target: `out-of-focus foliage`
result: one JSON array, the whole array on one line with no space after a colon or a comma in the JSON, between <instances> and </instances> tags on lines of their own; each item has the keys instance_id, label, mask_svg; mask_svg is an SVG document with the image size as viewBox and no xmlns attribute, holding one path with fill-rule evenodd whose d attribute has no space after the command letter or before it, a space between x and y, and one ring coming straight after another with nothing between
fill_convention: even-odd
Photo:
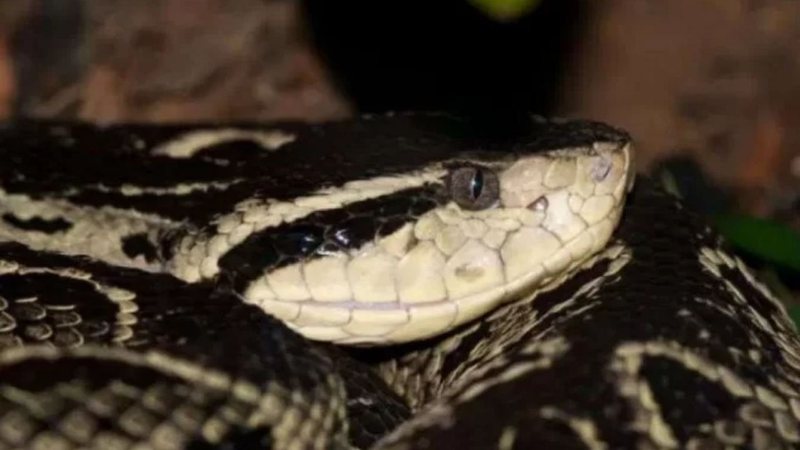
<instances>
[{"instance_id":1,"label":"out-of-focus foliage","mask_svg":"<svg viewBox=\"0 0 800 450\"><path fill-rule=\"evenodd\" d=\"M468 0L471 4L490 17L495 20L504 22L518 19L533 11L541 2L541 0Z\"/></svg>"},{"instance_id":2,"label":"out-of-focus foliage","mask_svg":"<svg viewBox=\"0 0 800 450\"><path fill-rule=\"evenodd\" d=\"M732 245L769 264L781 269L800 273L800 234L788 226L772 221L747 216L727 214L717 216L715 222L718 229Z\"/></svg>"}]
</instances>

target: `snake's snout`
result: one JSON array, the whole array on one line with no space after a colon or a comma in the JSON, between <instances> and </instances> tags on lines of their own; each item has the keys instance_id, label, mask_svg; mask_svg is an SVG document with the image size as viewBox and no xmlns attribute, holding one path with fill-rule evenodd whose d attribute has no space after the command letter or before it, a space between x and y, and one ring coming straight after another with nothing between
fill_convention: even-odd
<instances>
[{"instance_id":1,"label":"snake's snout","mask_svg":"<svg viewBox=\"0 0 800 450\"><path fill-rule=\"evenodd\" d=\"M598 183L603 181L607 178L611 171L613 164L611 160L603 156L599 156L601 157L594 158L590 166L590 173L593 180Z\"/></svg>"}]
</instances>

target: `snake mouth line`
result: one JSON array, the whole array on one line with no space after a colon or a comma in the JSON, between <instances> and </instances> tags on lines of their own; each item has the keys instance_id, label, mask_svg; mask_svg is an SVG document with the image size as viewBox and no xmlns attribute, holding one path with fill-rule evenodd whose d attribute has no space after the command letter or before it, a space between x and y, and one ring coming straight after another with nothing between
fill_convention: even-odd
<instances>
[{"instance_id":1,"label":"snake mouth line","mask_svg":"<svg viewBox=\"0 0 800 450\"><path fill-rule=\"evenodd\" d=\"M484 313L509 302L528 297L532 298L550 289L549 282L570 272L590 257L593 252L578 258L568 258L564 263L565 267L548 268L543 264L538 268L504 283L466 296L413 303L393 302L360 302L356 300L324 302L309 300L290 302L299 308L295 317L282 318L289 327L311 339L328 340L343 344L354 345L383 345L406 342L409 338L396 334L397 330L405 326L416 326L412 324L415 320L430 321L432 316L439 317L439 323L435 325L436 333L431 330L425 332L429 337L442 333L478 317ZM370 325L381 331L363 335L353 332L348 332L345 328L353 322L355 316L361 313L388 314L393 317L386 323L375 322ZM349 319L344 323L332 324L304 323L301 315L304 305L322 311L328 310L332 316L335 309L346 313ZM606 223L611 230L610 224L618 219L619 215L615 213L606 220L590 226L585 232L594 234L596 229ZM557 253L569 254L572 247L579 237L566 242ZM527 295L525 291L533 286L539 286L532 295ZM393 312L402 314L402 321L396 318ZM329 339L328 334L337 334L339 338Z\"/></svg>"},{"instance_id":2,"label":"snake mouth line","mask_svg":"<svg viewBox=\"0 0 800 450\"><path fill-rule=\"evenodd\" d=\"M416 302L412 303L399 301L387 302L367 302L354 300L340 301L326 301L306 300L286 302L302 307L306 305L319 307L334 308L346 310L389 311L403 310L407 311L434 307L447 304L457 305L463 301L492 294L495 298L499 299L535 281L538 277L545 278L556 275L550 273L543 267L541 272L532 272L525 276L521 276L497 286L465 296L456 298L447 298L436 300ZM565 248L569 246L575 239L565 242Z\"/></svg>"}]
</instances>

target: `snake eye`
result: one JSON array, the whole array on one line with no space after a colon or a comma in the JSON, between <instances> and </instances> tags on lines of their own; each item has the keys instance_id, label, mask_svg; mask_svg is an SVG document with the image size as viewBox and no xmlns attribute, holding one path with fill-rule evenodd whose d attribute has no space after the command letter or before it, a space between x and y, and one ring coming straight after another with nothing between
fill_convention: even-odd
<instances>
[{"instance_id":1,"label":"snake eye","mask_svg":"<svg viewBox=\"0 0 800 450\"><path fill-rule=\"evenodd\" d=\"M469 166L454 169L451 173L449 179L449 188L452 199L461 207L468 210L479 210L488 208L494 205L498 199L499 195L499 182L495 173L488 169L479 167Z\"/></svg>"}]
</instances>

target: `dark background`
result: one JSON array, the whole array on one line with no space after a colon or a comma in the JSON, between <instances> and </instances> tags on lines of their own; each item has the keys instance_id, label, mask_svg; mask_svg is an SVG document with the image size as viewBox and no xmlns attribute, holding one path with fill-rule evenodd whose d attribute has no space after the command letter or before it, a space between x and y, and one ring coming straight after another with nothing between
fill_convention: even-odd
<instances>
[{"instance_id":1,"label":"dark background","mask_svg":"<svg viewBox=\"0 0 800 450\"><path fill-rule=\"evenodd\" d=\"M387 1L376 2L307 0L305 9L310 26L313 45L319 51L323 61L359 110L370 112L404 109L446 109L488 114L528 111L549 114L555 107L558 82L568 55L572 52L583 12L576 0L544 1L535 12L508 23L493 20L463 0L427 1L423 0Z\"/></svg>"}]
</instances>

